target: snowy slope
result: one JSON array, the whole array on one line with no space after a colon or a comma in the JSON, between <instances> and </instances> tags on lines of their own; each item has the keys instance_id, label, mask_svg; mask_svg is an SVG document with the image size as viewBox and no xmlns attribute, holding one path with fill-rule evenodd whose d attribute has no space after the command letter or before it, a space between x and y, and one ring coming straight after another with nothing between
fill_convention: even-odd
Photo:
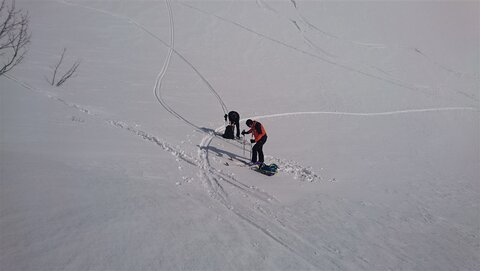
<instances>
[{"instance_id":1,"label":"snowy slope","mask_svg":"<svg viewBox=\"0 0 480 271\"><path fill-rule=\"evenodd\" d=\"M89 1L79 0L37 1L17 0L17 6L30 12L32 36L29 55L21 65L0 79L0 270L480 270L480 208L479 35L479 2L406 2L236 1ZM269 138L264 148L267 161L279 164L280 173L271 178L254 172L236 160L249 160L251 144L221 139L224 112L238 110L243 120L254 117L265 125ZM77 75L60 88L49 87L47 80L64 46L67 50L66 65L82 59Z\"/></svg>"}]
</instances>

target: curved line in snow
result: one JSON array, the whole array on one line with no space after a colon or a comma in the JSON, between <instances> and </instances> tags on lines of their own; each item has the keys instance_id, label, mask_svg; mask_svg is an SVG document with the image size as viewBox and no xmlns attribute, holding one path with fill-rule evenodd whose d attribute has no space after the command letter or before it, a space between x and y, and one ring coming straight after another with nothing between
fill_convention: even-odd
<instances>
[{"instance_id":1,"label":"curved line in snow","mask_svg":"<svg viewBox=\"0 0 480 271\"><path fill-rule=\"evenodd\" d=\"M173 12L171 8L170 2L167 0L165 1L169 14L169 18L170 28L169 26L170 34L170 45L165 45L169 48L167 56L161 70L157 76L153 90L155 96L157 100L170 114L192 126L198 130L201 128L192 123L179 114L174 110L166 103L162 97L161 89L164 77L165 77L169 66L171 61L171 58L175 49L175 34L174 29L175 29L173 16Z\"/></svg>"},{"instance_id":2,"label":"curved line in snow","mask_svg":"<svg viewBox=\"0 0 480 271\"><path fill-rule=\"evenodd\" d=\"M382 112L362 113L348 112L326 111L297 112L283 113L264 115L249 117L250 118L260 119L265 118L270 118L290 116L303 115L331 115L354 116L382 116L403 114L416 113L428 112L451 111L479 111L479 108L469 107L443 107L439 108L414 109L406 110L388 111ZM249 118L243 118L242 121L243 121Z\"/></svg>"},{"instance_id":3,"label":"curved line in snow","mask_svg":"<svg viewBox=\"0 0 480 271\"><path fill-rule=\"evenodd\" d=\"M363 113L349 112L327 111L316 111L294 112L281 113L273 114L252 116L240 119L240 121L245 121L248 119L262 119L284 117L290 116L309 115L326 115L349 116L366 117L383 116L398 115L402 114L423 113L430 112L453 111L474 111L478 112L480 109L472 107L440 107L438 108L412 109L391 111L379 112ZM199 146L207 150L215 134L207 134L203 139ZM214 133L220 133L225 129L224 125L216 128ZM208 138L210 140L205 140Z\"/></svg>"}]
</instances>

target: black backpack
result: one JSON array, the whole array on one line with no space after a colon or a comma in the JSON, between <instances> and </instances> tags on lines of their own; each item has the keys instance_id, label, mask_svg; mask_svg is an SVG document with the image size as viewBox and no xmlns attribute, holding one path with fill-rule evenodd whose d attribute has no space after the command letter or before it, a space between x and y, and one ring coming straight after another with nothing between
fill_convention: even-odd
<instances>
[{"instance_id":1,"label":"black backpack","mask_svg":"<svg viewBox=\"0 0 480 271\"><path fill-rule=\"evenodd\" d=\"M223 138L230 139L234 139L234 130L235 126L233 125L227 125L225 129L225 131L223 135Z\"/></svg>"}]
</instances>

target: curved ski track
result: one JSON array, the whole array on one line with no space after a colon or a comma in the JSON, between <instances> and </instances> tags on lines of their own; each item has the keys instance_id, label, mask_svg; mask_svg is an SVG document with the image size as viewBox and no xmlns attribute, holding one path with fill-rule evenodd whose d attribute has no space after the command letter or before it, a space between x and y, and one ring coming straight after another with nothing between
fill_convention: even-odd
<instances>
[{"instance_id":1,"label":"curved ski track","mask_svg":"<svg viewBox=\"0 0 480 271\"><path fill-rule=\"evenodd\" d=\"M334 270L346 269L337 262L334 250L326 245L312 244L300 236L297 232L278 220L275 210L267 210L276 207L271 204L276 199L267 193L245 184L239 181L232 176L213 168L210 164L208 154L208 148L216 134L208 132L200 144L196 158L146 132L139 130L124 122L106 119L99 115L81 106L67 102L62 99L43 91L38 90L9 75L4 76L28 89L45 94L50 98L82 112L102 119L109 124L128 131L142 138L160 146L166 151L190 164L200 168L201 174L206 181L212 197L217 200L234 214L263 233L271 239L315 268ZM221 98L209 83L191 63L174 49L174 26L173 13L169 0L164 1L169 11L170 21L170 31L171 45L167 44L147 29L130 18L97 9L82 6L62 1L64 3L94 10L127 20L158 40L169 49L166 60L156 79L154 90L155 95L160 104L170 113L193 127L198 127L173 110L161 97L161 86L168 69L173 53L180 57L185 63L189 65L206 84L219 101L224 112L228 111ZM469 107L451 107L447 108L418 109L375 113L324 112L296 112L275 114L253 117L257 118L270 118L296 115L317 114L331 114L351 116L377 116L435 111L456 110L471 110L478 111L478 109ZM221 182L232 186L242 193L248 194L259 201L253 202L253 207L248 207L242 195L227 193ZM279 41L275 41L288 47L327 61L320 57L288 45ZM238 25L241 27L255 33L244 26ZM384 80L380 78L366 74L371 77ZM258 34L266 38L272 40L266 36ZM331 64L340 65L332 62Z\"/></svg>"},{"instance_id":2,"label":"curved ski track","mask_svg":"<svg viewBox=\"0 0 480 271\"><path fill-rule=\"evenodd\" d=\"M166 73L167 67L170 62L171 57L172 53L174 53L197 74L206 85L212 93L218 100L221 106L224 113L229 112L225 104L218 93L209 82L190 61L189 61L179 52L152 32L147 28L130 17L124 16L110 12L100 9L73 3L69 2L65 0L55 0L58 2L63 4L70 5L92 10L101 13L117 18L124 20L138 28L153 38L157 40L170 50L167 56L168 60L167 65L162 68L162 72ZM169 1L165 1L169 12L170 23L171 39L174 34L173 28L174 26L172 9ZM177 113L162 100L161 105L165 107L166 110L176 117L181 119L191 124L191 123L182 117ZM165 75L160 73L156 81L156 85L162 81ZM194 127L196 126L192 124Z\"/></svg>"}]
</instances>

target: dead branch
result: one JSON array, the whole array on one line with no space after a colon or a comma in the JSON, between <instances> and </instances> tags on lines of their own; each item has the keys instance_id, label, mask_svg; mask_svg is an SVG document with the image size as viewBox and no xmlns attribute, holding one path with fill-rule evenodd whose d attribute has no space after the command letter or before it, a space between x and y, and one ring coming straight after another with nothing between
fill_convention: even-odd
<instances>
[{"instance_id":1,"label":"dead branch","mask_svg":"<svg viewBox=\"0 0 480 271\"><path fill-rule=\"evenodd\" d=\"M80 60L78 60L63 74L57 82L57 77L58 73L65 57L65 55L67 50L68 49L64 48L61 55L59 60L55 66L54 69L52 79L48 82L53 86L59 87L60 86L65 83L68 79L72 77L75 73L80 64Z\"/></svg>"},{"instance_id":2,"label":"dead branch","mask_svg":"<svg viewBox=\"0 0 480 271\"><path fill-rule=\"evenodd\" d=\"M50 83L52 86L55 85L56 77L58 70L63 61L65 53L66 53L66 48L64 48L62 53L60 59L56 65L54 69L54 71L52 79L50 82Z\"/></svg>"},{"instance_id":3,"label":"dead branch","mask_svg":"<svg viewBox=\"0 0 480 271\"><path fill-rule=\"evenodd\" d=\"M72 66L61 78L56 84L57 87L61 86L64 82L68 80L76 71L79 65L80 65L80 61L78 59Z\"/></svg>"},{"instance_id":4,"label":"dead branch","mask_svg":"<svg viewBox=\"0 0 480 271\"><path fill-rule=\"evenodd\" d=\"M20 63L25 57L27 50L27 46L30 42L31 36L28 31L29 21L28 13L15 9L15 0L12 0L9 7L6 0L2 0L0 7L0 56L1 60L0 69L0 75L4 74Z\"/></svg>"}]
</instances>

